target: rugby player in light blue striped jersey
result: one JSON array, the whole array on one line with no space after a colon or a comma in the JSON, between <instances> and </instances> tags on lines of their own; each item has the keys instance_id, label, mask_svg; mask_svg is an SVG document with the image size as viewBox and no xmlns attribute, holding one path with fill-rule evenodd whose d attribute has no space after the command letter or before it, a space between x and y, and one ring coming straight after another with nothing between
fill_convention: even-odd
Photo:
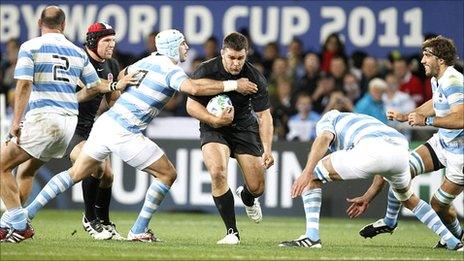
<instances>
[{"instance_id":1,"label":"rugby player in light blue striped jersey","mask_svg":"<svg viewBox=\"0 0 464 261\"><path fill-rule=\"evenodd\" d=\"M100 80L84 51L65 38L63 34L65 26L65 14L58 6L48 6L42 11L39 26L41 30L41 36L32 39L21 45L15 70L14 77L17 81L15 93L15 99L14 114L11 129L5 142L1 142L1 155L0 159L2 199L6 206L7 210L2 216L0 224L0 242L20 242L34 235L34 230L26 221L26 216L21 206L17 183L11 172L16 167L27 160L38 168L52 158L61 158L64 154L67 147L72 137L77 123L78 107L78 99L76 93L76 86L82 83L85 91L79 92L79 97L86 98L101 92L108 92L112 90L125 88L127 83L133 83L131 74L127 75L120 81L111 85L105 80ZM25 120L20 124L26 108Z\"/></svg>"}]
</instances>

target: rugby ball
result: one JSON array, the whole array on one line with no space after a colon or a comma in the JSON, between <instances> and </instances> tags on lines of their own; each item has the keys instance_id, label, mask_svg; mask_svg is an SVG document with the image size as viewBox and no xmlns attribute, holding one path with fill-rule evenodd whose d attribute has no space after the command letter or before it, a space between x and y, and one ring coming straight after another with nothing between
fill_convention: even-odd
<instances>
[{"instance_id":1,"label":"rugby ball","mask_svg":"<svg viewBox=\"0 0 464 261\"><path fill-rule=\"evenodd\" d=\"M208 112L209 112L215 116L218 118L226 107L233 107L231 99L226 95L225 94L221 94L212 98L208 103L206 108Z\"/></svg>"}]
</instances>

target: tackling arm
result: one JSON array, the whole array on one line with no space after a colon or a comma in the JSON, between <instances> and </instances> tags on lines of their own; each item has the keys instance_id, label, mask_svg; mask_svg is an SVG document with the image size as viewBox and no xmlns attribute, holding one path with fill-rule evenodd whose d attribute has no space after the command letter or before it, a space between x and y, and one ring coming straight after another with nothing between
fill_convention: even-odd
<instances>
[{"instance_id":1,"label":"tackling arm","mask_svg":"<svg viewBox=\"0 0 464 261\"><path fill-rule=\"evenodd\" d=\"M183 81L180 87L180 91L191 95L198 96L204 96L215 95L223 92L236 91L244 95L256 93L258 89L257 85L251 82L247 78L242 78L236 81L219 81L203 78L199 79L187 79Z\"/></svg>"}]
</instances>

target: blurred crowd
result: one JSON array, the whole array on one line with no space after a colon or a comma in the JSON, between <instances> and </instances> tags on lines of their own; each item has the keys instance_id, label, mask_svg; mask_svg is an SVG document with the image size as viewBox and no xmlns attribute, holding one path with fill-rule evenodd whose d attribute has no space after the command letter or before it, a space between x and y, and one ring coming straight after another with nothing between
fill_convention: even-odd
<instances>
[{"instance_id":1,"label":"blurred crowd","mask_svg":"<svg viewBox=\"0 0 464 261\"><path fill-rule=\"evenodd\" d=\"M319 50L304 50L302 39L293 39L284 53L279 52L279 45L275 42L268 43L260 54L252 43L250 46L248 60L258 68L268 80L268 88L274 124L275 140L295 140L306 141L315 137L315 124L324 113L333 109L367 114L395 127L410 137L408 128L398 123L388 122L384 112L388 109L393 109L406 114L432 97L430 79L425 76L424 69L420 62L421 58L420 47L417 54L404 56L398 51L391 51L387 57L374 57L361 50L347 54L340 36L336 33L329 35ZM0 93L7 97L7 113L12 113L15 83L13 76L20 43L15 38L7 41L0 58ZM193 72L197 65L220 54L221 42L212 35L203 45L203 55L199 55L191 48L188 60L181 65L188 74ZM156 31L147 36L146 43L147 49L137 55L115 51L114 56L122 68L156 51L155 42ZM186 96L178 93L166 106L160 116L188 116L185 107ZM462 60L458 60L456 68L462 73ZM246 30L241 30L244 35L249 36ZM429 33L425 38L437 36Z\"/></svg>"}]
</instances>

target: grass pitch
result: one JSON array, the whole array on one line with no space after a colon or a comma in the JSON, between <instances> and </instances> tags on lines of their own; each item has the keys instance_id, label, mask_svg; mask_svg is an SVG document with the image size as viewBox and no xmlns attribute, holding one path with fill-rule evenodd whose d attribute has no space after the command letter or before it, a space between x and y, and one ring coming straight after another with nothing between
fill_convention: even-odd
<instances>
[{"instance_id":1,"label":"grass pitch","mask_svg":"<svg viewBox=\"0 0 464 261\"><path fill-rule=\"evenodd\" d=\"M317 260L322 259L337 260L341 259L400 260L464 260L463 253L430 249L439 238L418 221L401 221L397 230L391 235L380 235L373 239L363 239L358 234L359 229L371 220L362 219L358 220L323 218L320 226L323 249L281 248L277 246L280 241L296 238L305 231L304 218L274 217L265 216L261 224L254 224L245 216L239 216L237 221L241 234L242 244L235 246L218 246L215 242L224 236L225 230L219 215L180 213L156 213L151 222L151 227L157 236L165 242L159 243L142 243L92 240L83 229L81 225L82 212L72 211L43 210L32 223L36 231L35 239L16 244L1 243L0 247L0 260L160 260L171 260L175 259L190 260L206 259L223 260ZM135 212L112 212L111 216L121 234L126 235L137 215Z\"/></svg>"}]
</instances>

